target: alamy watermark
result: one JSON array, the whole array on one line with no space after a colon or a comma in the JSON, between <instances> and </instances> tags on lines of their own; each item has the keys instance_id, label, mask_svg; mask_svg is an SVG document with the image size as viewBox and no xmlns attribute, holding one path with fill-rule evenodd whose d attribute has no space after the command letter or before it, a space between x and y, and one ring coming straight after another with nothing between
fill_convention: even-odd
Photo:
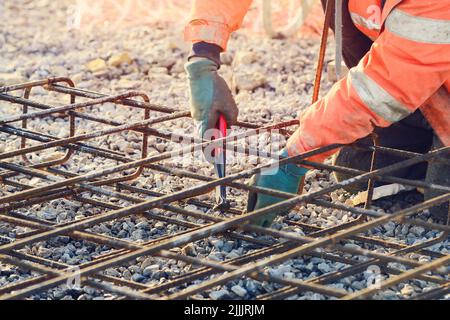
<instances>
[{"instance_id":1,"label":"alamy watermark","mask_svg":"<svg viewBox=\"0 0 450 320\"><path fill-rule=\"evenodd\" d=\"M67 279L66 283L66 287L71 290L77 290L81 289L81 278L80 273L81 275L81 270L79 267L75 266L65 270L66 271L64 272L71 276Z\"/></svg>"},{"instance_id":2,"label":"alamy watermark","mask_svg":"<svg viewBox=\"0 0 450 320\"><path fill-rule=\"evenodd\" d=\"M283 137L278 130L260 130L257 135L248 135L244 133L226 137L223 137L220 131L215 129L210 129L205 132L203 143L200 139L193 144L192 137L184 135L182 129L174 130L171 136L171 141L184 146L192 146L178 148L179 151L172 155L171 159L175 162L181 164L186 167L204 164L206 162L222 165L225 158L218 156L218 153L226 152L226 166L235 166L252 164L256 166L262 164L262 159L267 159L266 163L268 167L261 171L261 175L273 175L277 173L280 159L280 151L285 142ZM214 141L210 143L205 143L209 141Z\"/></svg>"},{"instance_id":3,"label":"alamy watermark","mask_svg":"<svg viewBox=\"0 0 450 320\"><path fill-rule=\"evenodd\" d=\"M380 267L376 265L372 265L367 268L368 269L364 272L365 274L367 283L367 287L370 289L379 289L381 288L381 284L384 279L384 277L382 274Z\"/></svg>"},{"instance_id":4,"label":"alamy watermark","mask_svg":"<svg viewBox=\"0 0 450 320\"><path fill-rule=\"evenodd\" d=\"M376 5L372 5L368 6L366 13L370 15L369 16L368 20L372 22L374 25L379 26L381 25L382 17L382 9L380 6Z\"/></svg>"}]
</instances>

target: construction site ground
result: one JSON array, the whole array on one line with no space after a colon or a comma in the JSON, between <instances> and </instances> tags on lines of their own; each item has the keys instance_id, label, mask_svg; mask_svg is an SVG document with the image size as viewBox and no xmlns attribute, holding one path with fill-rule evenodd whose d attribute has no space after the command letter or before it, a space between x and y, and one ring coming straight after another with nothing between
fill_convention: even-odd
<instances>
[{"instance_id":1,"label":"construction site ground","mask_svg":"<svg viewBox=\"0 0 450 320\"><path fill-rule=\"evenodd\" d=\"M269 233L232 224L223 226L223 222L243 215L248 190L229 184L230 212L214 212L214 187L183 196L182 191L199 187L215 178L213 166L202 158L199 150L191 156L165 158L142 170L136 179L102 185L102 179L123 178L139 165L107 174L108 168L174 151L184 145L178 141L170 141L172 133L193 137L195 126L188 116L170 118L175 112L188 112L188 94L184 65L189 48L182 40L183 21L147 21L142 25L112 24L106 27L97 21L90 27L74 27L72 1L19 1L0 3L0 87L58 77L69 77L79 90L76 103L102 98L90 92L113 96L128 92L145 92L151 104L165 109L158 111L117 103L121 98L74 110L106 121L102 122L76 117L76 136L167 115L168 119L149 125L157 134L150 133L143 155L143 130L126 130L74 142L98 148L91 152L73 151L66 162L44 169L32 165L64 158L67 144L1 159L0 174L4 183L0 185L0 229L0 297L60 300L95 300L133 298L166 299L285 299L318 300L346 298L404 299L426 298L449 299L449 250L448 227L432 218L426 206L405 214L401 210L425 203L417 188L372 202L367 214L360 215L348 201L353 197L342 188L336 187L329 160L306 175L305 195L330 188L330 192L311 199L310 204L300 203L286 215L277 218ZM286 39L268 39L261 30L248 26L233 35L220 72L230 83L240 110L239 120L243 124L232 129L230 135L282 123L276 135L260 134L247 147L268 151L275 138L283 146L287 135L295 129L297 113L310 106L320 41L318 36L297 36ZM52 116L29 119L26 129L41 134L41 140L28 136L25 147L70 137L69 115L55 112ZM29 98L54 107L71 104L70 94L56 84L49 87L44 84L32 87ZM1 124L0 155L21 149L22 137L7 126L21 127L21 121ZM269 162L263 157L242 155L229 158L228 175L237 175ZM164 195L181 195L173 202L169 199L147 209L89 223L90 219L136 206ZM22 104L0 100L0 120L23 114ZM44 193L44 186L103 171L105 174L52 190L61 194ZM382 218L386 214L399 214L398 218L374 224L342 237L338 234ZM311 249L278 259L279 255L304 245L310 240ZM65 284L71 273L81 271L80 284L72 287ZM332 86L324 74L321 96ZM206 227L211 232L197 238L195 231ZM333 60L332 38L325 61ZM244 184L249 177L243 176L230 181ZM19 192L35 189L42 193L26 195ZM142 95L129 95L130 99L142 101ZM6 92L19 98L23 91ZM274 261L253 265L274 256ZM28 113L46 110L30 107ZM87 226L70 227L87 220ZM346 274L347 267L361 266ZM192 240L179 238L184 234L192 236ZM176 238L180 243L165 243ZM85 186L91 180L100 183ZM376 283L386 283L377 289Z\"/></svg>"}]
</instances>

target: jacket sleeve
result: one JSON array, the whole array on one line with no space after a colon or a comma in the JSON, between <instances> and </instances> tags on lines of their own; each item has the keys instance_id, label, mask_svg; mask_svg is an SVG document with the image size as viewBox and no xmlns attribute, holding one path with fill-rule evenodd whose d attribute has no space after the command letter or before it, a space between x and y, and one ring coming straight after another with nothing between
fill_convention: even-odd
<instances>
[{"instance_id":1,"label":"jacket sleeve","mask_svg":"<svg viewBox=\"0 0 450 320\"><path fill-rule=\"evenodd\" d=\"M215 44L226 50L228 40L231 33L239 29L246 14L251 4L252 0L194 0L190 20L185 29L185 40L193 43L204 42Z\"/></svg>"},{"instance_id":2,"label":"jacket sleeve","mask_svg":"<svg viewBox=\"0 0 450 320\"><path fill-rule=\"evenodd\" d=\"M418 108L450 79L450 8L449 1L432 0L423 5L416 1L406 0L396 7L387 17L384 30L358 65L350 70L349 75L334 85L327 95L309 108L301 115L299 128L288 141L288 149L291 156L335 143L348 144L366 136L372 132L376 126L385 127L404 118ZM331 152L308 159L321 162L334 152Z\"/></svg>"}]
</instances>

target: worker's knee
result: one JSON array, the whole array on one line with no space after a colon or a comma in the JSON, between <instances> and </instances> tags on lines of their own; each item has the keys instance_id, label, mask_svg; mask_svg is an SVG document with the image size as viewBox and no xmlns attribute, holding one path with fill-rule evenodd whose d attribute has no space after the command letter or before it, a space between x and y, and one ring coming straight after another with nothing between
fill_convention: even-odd
<instances>
[{"instance_id":1,"label":"worker's knee","mask_svg":"<svg viewBox=\"0 0 450 320\"><path fill-rule=\"evenodd\" d=\"M450 186L450 164L442 162L432 162L428 163L420 163L416 165L407 167L392 172L388 175L400 178L415 180L425 180L427 183L444 186ZM349 146L345 146L333 158L333 165L358 170L353 174L344 173L337 171L334 172L335 179L339 182L346 180L359 174L363 171L366 172L370 171L372 160L372 151L361 149ZM405 160L406 159L389 153L379 152L376 158L375 169L379 169ZM446 222L449 218L450 210L449 205L449 201L440 205L435 206L430 209L430 212L434 218ZM367 181L363 182L344 187L347 191L354 194L367 189ZM447 193L444 191L438 191L434 189L425 189L425 199L428 200ZM434 137L433 150L442 147L442 144L437 137ZM374 186L379 186L385 184L390 182L376 181ZM360 142L363 144L368 141L362 140Z\"/></svg>"},{"instance_id":2,"label":"worker's knee","mask_svg":"<svg viewBox=\"0 0 450 320\"><path fill-rule=\"evenodd\" d=\"M334 166L336 166L359 170L364 171L369 171L371 163L371 152L367 151L359 150L352 147L343 147L338 153L334 155L332 161ZM367 187L367 183L358 183L345 187L345 190L352 193L357 193L363 190ZM359 174L356 173L354 174L350 174L337 171L334 171L334 175L336 180L340 182L355 176Z\"/></svg>"},{"instance_id":3,"label":"worker's knee","mask_svg":"<svg viewBox=\"0 0 450 320\"><path fill-rule=\"evenodd\" d=\"M450 164L445 163L441 162L429 162L428 168L425 181L428 183L450 187ZM449 202L448 202L435 206L430 209L430 212L434 218L445 222L448 221L450 212L449 211ZM427 189L425 192L425 199L428 200L444 194L447 192L443 191L438 191L431 189ZM438 149L444 146L436 136L433 143L433 149ZM444 158L450 159L450 155Z\"/></svg>"},{"instance_id":4,"label":"worker's knee","mask_svg":"<svg viewBox=\"0 0 450 320\"><path fill-rule=\"evenodd\" d=\"M358 175L364 172L369 172L372 164L372 151L365 149L348 146L341 149L333 158L333 165L358 170L355 174L351 174L339 172L334 172L334 176L338 182L345 180ZM420 163L416 165L402 168L391 172L389 175L394 177L417 180L422 180L426 177L427 163ZM378 152L376 158L374 169L380 169L397 163L406 159L404 158L390 153ZM365 190L367 187L367 181L353 184L344 189L352 193L356 193ZM379 186L391 183L390 182L376 181L374 186Z\"/></svg>"}]
</instances>

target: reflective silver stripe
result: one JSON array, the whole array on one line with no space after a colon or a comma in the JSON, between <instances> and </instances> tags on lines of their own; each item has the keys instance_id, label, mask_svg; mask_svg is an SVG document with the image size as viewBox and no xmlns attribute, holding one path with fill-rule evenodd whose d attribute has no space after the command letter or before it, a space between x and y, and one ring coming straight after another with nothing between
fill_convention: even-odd
<instances>
[{"instance_id":1,"label":"reflective silver stripe","mask_svg":"<svg viewBox=\"0 0 450 320\"><path fill-rule=\"evenodd\" d=\"M387 30L400 37L410 40L418 42L434 44L450 44L450 20L441 20L421 17L413 16L398 9L394 9L387 18L385 23Z\"/></svg>"},{"instance_id":2,"label":"reflective silver stripe","mask_svg":"<svg viewBox=\"0 0 450 320\"><path fill-rule=\"evenodd\" d=\"M368 76L364 72L359 65L350 70L350 80L357 93L366 106L370 108L375 113L384 119L390 122L396 122L408 116L411 112L407 107L397 100Z\"/></svg>"},{"instance_id":3,"label":"reflective silver stripe","mask_svg":"<svg viewBox=\"0 0 450 320\"><path fill-rule=\"evenodd\" d=\"M351 13L351 17L353 22L370 30L380 30L381 28L381 26L373 21L369 19L367 19L355 13Z\"/></svg>"}]
</instances>

